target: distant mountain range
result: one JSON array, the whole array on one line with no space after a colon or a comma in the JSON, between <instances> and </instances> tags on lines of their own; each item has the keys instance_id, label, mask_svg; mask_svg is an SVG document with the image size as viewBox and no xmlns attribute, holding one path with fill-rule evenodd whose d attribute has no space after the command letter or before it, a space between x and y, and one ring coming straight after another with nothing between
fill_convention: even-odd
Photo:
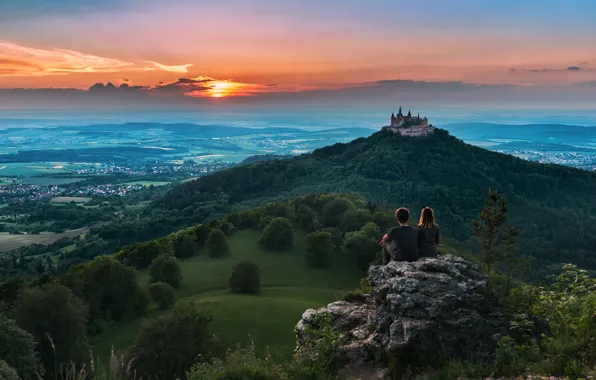
<instances>
[{"instance_id":1,"label":"distant mountain range","mask_svg":"<svg viewBox=\"0 0 596 380\"><path fill-rule=\"evenodd\" d=\"M362 194L367 200L389 207L407 206L412 210L415 218L423 205L435 208L440 226L447 235L472 244L470 222L479 215L488 187L502 191L509 201L511 221L520 231L519 246L522 254L531 257L535 276L550 273L558 263L573 262L587 268L596 269L596 174L567 167L534 163L467 144L439 128L432 136L418 138L401 137L387 131L380 131L367 138L360 138L346 144L338 143L298 157L259 162L226 170L178 186L151 206L151 213L179 211L175 219L179 224L191 224L238 209L281 199L287 199L301 195L326 192L352 192Z\"/></svg>"}]
</instances>

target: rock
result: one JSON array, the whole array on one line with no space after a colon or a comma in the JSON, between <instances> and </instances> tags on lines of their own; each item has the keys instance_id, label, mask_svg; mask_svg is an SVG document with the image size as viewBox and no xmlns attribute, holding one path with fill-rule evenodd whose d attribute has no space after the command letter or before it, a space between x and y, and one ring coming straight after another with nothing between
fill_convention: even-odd
<instances>
[{"instance_id":1,"label":"rock","mask_svg":"<svg viewBox=\"0 0 596 380\"><path fill-rule=\"evenodd\" d=\"M336 302L317 310L306 310L297 326L298 350L307 346L313 335L306 332L310 322L314 317L324 315L331 319L332 330L342 336L339 352L346 365L356 367L374 362L379 356L388 354L396 358L431 357L435 361L448 358L483 361L491 358L499 338L507 332L508 322L504 315L490 301L487 291L487 276L481 273L477 265L455 256L446 255L436 258L424 258L414 262L391 262L385 266L372 266L369 271L369 281L373 288L364 303Z\"/></svg>"}]
</instances>

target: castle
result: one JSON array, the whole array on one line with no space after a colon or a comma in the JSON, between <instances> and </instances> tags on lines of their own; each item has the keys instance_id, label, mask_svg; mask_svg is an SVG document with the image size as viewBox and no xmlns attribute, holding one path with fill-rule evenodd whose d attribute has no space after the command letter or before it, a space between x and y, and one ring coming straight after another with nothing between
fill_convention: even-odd
<instances>
[{"instance_id":1,"label":"castle","mask_svg":"<svg viewBox=\"0 0 596 380\"><path fill-rule=\"evenodd\" d=\"M395 133L399 133L403 136L424 136L434 133L435 127L428 123L428 119L426 117L422 118L419 116L413 116L409 110L405 117L402 113L402 108L400 107L397 115L392 113L390 121L390 125L385 127Z\"/></svg>"}]
</instances>

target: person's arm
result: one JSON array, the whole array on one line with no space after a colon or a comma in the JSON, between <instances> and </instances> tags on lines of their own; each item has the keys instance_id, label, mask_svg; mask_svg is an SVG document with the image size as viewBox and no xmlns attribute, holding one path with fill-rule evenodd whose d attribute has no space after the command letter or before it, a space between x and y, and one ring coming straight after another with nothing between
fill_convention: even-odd
<instances>
[{"instance_id":1,"label":"person's arm","mask_svg":"<svg viewBox=\"0 0 596 380\"><path fill-rule=\"evenodd\" d=\"M435 240L437 246L439 245L440 237L440 230L439 226L436 226L437 228Z\"/></svg>"},{"instance_id":2,"label":"person's arm","mask_svg":"<svg viewBox=\"0 0 596 380\"><path fill-rule=\"evenodd\" d=\"M379 244L381 245L379 246L383 246L384 243L388 241L388 236L386 233L381 240Z\"/></svg>"},{"instance_id":3,"label":"person's arm","mask_svg":"<svg viewBox=\"0 0 596 380\"><path fill-rule=\"evenodd\" d=\"M425 236L424 237L424 232L423 232L420 230L418 230L417 235L417 245L419 249L423 244Z\"/></svg>"}]
</instances>

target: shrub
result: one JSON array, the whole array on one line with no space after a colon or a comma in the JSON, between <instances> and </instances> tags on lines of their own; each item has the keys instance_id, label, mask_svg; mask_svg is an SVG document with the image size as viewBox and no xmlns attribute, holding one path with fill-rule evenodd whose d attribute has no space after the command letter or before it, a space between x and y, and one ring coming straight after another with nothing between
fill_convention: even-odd
<instances>
[{"instance_id":1,"label":"shrub","mask_svg":"<svg viewBox=\"0 0 596 380\"><path fill-rule=\"evenodd\" d=\"M207 240L206 245L209 250L210 257L223 257L229 253L229 249L225 233L219 229L213 229L209 234Z\"/></svg>"},{"instance_id":2,"label":"shrub","mask_svg":"<svg viewBox=\"0 0 596 380\"><path fill-rule=\"evenodd\" d=\"M178 288L182 279L182 274L179 260L171 255L162 255L155 259L151 264L149 268L149 283L164 282L170 285L174 288Z\"/></svg>"},{"instance_id":3,"label":"shrub","mask_svg":"<svg viewBox=\"0 0 596 380\"><path fill-rule=\"evenodd\" d=\"M316 268L327 268L329 265L329 254L335 251L335 245L333 242L332 235L328 232L315 231L307 235L306 240L306 264L311 267Z\"/></svg>"},{"instance_id":4,"label":"shrub","mask_svg":"<svg viewBox=\"0 0 596 380\"><path fill-rule=\"evenodd\" d=\"M279 250L291 248L293 246L294 236L294 228L289 218L278 217L272 219L270 223L265 228L262 233L259 242L266 247L270 249L275 249Z\"/></svg>"},{"instance_id":5,"label":"shrub","mask_svg":"<svg viewBox=\"0 0 596 380\"><path fill-rule=\"evenodd\" d=\"M149 285L149 292L152 298L158 305L161 310L168 309L172 307L175 301L175 291L173 287L169 284L164 282L157 282Z\"/></svg>"},{"instance_id":6,"label":"shrub","mask_svg":"<svg viewBox=\"0 0 596 380\"><path fill-rule=\"evenodd\" d=\"M534 372L552 375L565 375L572 378L587 377L590 368L596 364L596 281L590 277L586 271L566 263L552 285L548 286L529 285L513 289L504 303L509 313L516 313L510 329L510 336L503 338L498 345L496 364L499 372L504 374L515 373L529 368Z\"/></svg>"},{"instance_id":7,"label":"shrub","mask_svg":"<svg viewBox=\"0 0 596 380\"><path fill-rule=\"evenodd\" d=\"M209 331L208 327L212 320L212 314L198 310L197 305L191 302L184 302L177 304L172 313L166 316L146 322L143 326L136 341L131 350L132 357L131 364L139 377L149 379L173 379L178 378L185 380L187 373L193 364L211 360L217 347L217 343L214 337Z\"/></svg>"},{"instance_id":8,"label":"shrub","mask_svg":"<svg viewBox=\"0 0 596 380\"><path fill-rule=\"evenodd\" d=\"M228 354L225 360L217 359L212 363L202 363L194 366L189 375L189 380L278 380L282 379L279 367L270 360L267 360L256 357L253 347L248 349L244 349Z\"/></svg>"},{"instance_id":9,"label":"shrub","mask_svg":"<svg viewBox=\"0 0 596 380\"><path fill-rule=\"evenodd\" d=\"M14 368L22 380L31 380L38 379L38 374L42 376L44 371L39 358L35 350L36 342L32 335L19 327L16 322L1 315L0 316L0 358L6 362L5 364ZM0 379L4 379L1 375Z\"/></svg>"},{"instance_id":10,"label":"shrub","mask_svg":"<svg viewBox=\"0 0 596 380\"><path fill-rule=\"evenodd\" d=\"M260 290L260 269L256 264L246 261L241 261L235 265L229 280L231 291L237 293L257 294Z\"/></svg>"}]
</instances>

